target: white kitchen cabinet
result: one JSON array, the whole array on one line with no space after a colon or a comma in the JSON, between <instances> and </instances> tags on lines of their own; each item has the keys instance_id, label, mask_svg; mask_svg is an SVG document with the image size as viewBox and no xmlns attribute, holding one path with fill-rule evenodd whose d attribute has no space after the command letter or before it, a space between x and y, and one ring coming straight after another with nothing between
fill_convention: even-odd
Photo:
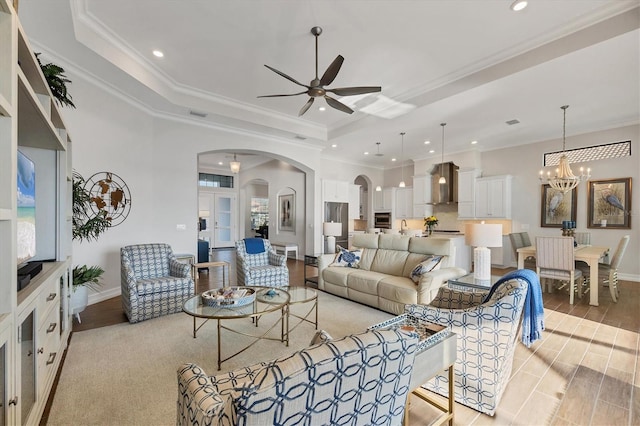
<instances>
[{"instance_id":1,"label":"white kitchen cabinet","mask_svg":"<svg viewBox=\"0 0 640 426\"><path fill-rule=\"evenodd\" d=\"M476 179L475 206L475 217L478 219L511 219L511 175L498 176L486 177Z\"/></svg>"},{"instance_id":2,"label":"white kitchen cabinet","mask_svg":"<svg viewBox=\"0 0 640 426\"><path fill-rule=\"evenodd\" d=\"M348 216L349 219L360 219L360 185L349 185L349 193Z\"/></svg>"},{"instance_id":3,"label":"white kitchen cabinet","mask_svg":"<svg viewBox=\"0 0 640 426\"><path fill-rule=\"evenodd\" d=\"M395 192L396 188L386 188L381 191L376 191L374 198L374 211L393 211L395 202Z\"/></svg>"},{"instance_id":4,"label":"white kitchen cabinet","mask_svg":"<svg viewBox=\"0 0 640 426\"><path fill-rule=\"evenodd\" d=\"M398 188L395 192L395 208L394 215L396 219L405 219L413 217L413 188Z\"/></svg>"},{"instance_id":5,"label":"white kitchen cabinet","mask_svg":"<svg viewBox=\"0 0 640 426\"><path fill-rule=\"evenodd\" d=\"M429 216L433 214L433 205L431 205L431 175L426 175L424 176L414 176L413 181L413 207L412 218L421 218Z\"/></svg>"},{"instance_id":6,"label":"white kitchen cabinet","mask_svg":"<svg viewBox=\"0 0 640 426\"><path fill-rule=\"evenodd\" d=\"M471 169L467 170L458 170L458 219L471 219L475 218L476 211L475 206L476 195L475 192L475 187L476 179L480 176L481 171L477 169Z\"/></svg>"},{"instance_id":7,"label":"white kitchen cabinet","mask_svg":"<svg viewBox=\"0 0 640 426\"><path fill-rule=\"evenodd\" d=\"M323 188L323 200L326 202L340 202L349 203L349 183L345 181L329 180L322 180Z\"/></svg>"}]
</instances>

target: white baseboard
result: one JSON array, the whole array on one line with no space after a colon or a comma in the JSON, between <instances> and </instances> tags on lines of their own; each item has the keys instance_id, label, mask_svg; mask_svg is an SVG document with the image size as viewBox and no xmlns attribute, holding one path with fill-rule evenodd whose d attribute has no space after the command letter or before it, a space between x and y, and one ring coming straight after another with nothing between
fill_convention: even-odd
<instances>
[{"instance_id":1,"label":"white baseboard","mask_svg":"<svg viewBox=\"0 0 640 426\"><path fill-rule=\"evenodd\" d=\"M88 300L88 306L111 298L119 296L121 292L120 286L116 288L114 288L99 292L100 293L93 293L89 295Z\"/></svg>"}]
</instances>

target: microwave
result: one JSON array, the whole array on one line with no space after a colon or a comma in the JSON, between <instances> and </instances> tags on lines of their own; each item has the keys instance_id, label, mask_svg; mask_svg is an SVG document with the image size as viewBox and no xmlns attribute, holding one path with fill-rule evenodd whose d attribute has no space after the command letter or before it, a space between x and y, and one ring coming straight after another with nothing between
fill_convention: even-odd
<instances>
[{"instance_id":1,"label":"microwave","mask_svg":"<svg viewBox=\"0 0 640 426\"><path fill-rule=\"evenodd\" d=\"M390 229L392 228L391 219L391 213L389 212L377 212L374 216L374 226L375 228L386 229Z\"/></svg>"}]
</instances>

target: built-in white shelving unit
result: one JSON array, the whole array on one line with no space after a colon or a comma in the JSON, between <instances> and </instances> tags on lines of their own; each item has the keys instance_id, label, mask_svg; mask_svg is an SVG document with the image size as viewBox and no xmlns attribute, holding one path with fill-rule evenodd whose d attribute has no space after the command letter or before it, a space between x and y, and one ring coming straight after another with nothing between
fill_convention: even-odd
<instances>
[{"instance_id":1,"label":"built-in white shelving unit","mask_svg":"<svg viewBox=\"0 0 640 426\"><path fill-rule=\"evenodd\" d=\"M15 11L9 0L0 0L0 325L0 397L0 424L38 424L41 417L68 340L71 324L68 299L71 283L71 198L72 188L71 141L66 127ZM44 263L43 270L20 292L17 288L17 151L19 147L56 152L55 165L41 163L41 167L55 167L55 206L41 206L53 216L49 222L55 224L55 241L44 243L55 247L55 260ZM39 165L36 161L36 186Z\"/></svg>"}]
</instances>

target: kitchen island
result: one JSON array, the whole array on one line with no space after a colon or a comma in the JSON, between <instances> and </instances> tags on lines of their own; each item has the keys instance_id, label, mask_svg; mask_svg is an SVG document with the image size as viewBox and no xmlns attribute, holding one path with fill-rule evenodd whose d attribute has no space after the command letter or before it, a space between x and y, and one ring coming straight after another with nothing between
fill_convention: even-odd
<instances>
[{"instance_id":1,"label":"kitchen island","mask_svg":"<svg viewBox=\"0 0 640 426\"><path fill-rule=\"evenodd\" d=\"M456 250L455 261L455 266L462 268L469 272L471 271L471 261L472 257L471 255L472 251L470 247L466 245L464 235L463 233L442 232L434 231L431 236L426 238L433 238L448 239L452 240Z\"/></svg>"}]
</instances>

